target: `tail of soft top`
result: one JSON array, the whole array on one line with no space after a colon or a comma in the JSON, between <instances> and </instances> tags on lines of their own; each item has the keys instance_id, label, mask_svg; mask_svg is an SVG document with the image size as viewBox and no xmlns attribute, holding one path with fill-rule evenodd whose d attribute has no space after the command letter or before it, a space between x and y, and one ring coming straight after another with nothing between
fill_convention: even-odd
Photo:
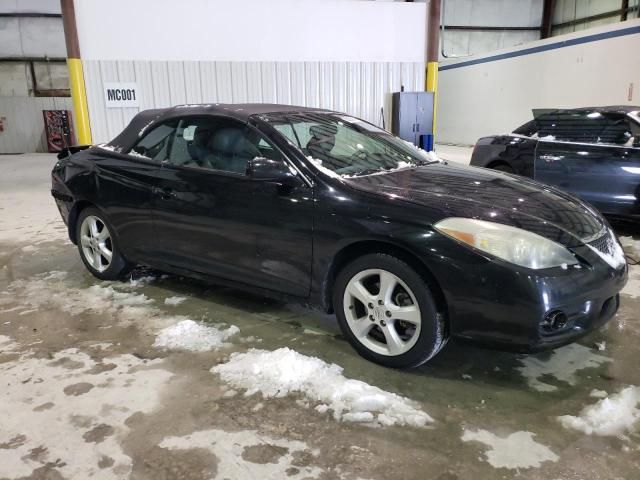
<instances>
[{"instance_id":1,"label":"tail of soft top","mask_svg":"<svg viewBox=\"0 0 640 480\"><path fill-rule=\"evenodd\" d=\"M57 158L60 160L67 158L72 155L83 150L84 150L89 148L93 146L89 144L87 145L77 145L67 146L63 148L59 153L58 151Z\"/></svg>"}]
</instances>

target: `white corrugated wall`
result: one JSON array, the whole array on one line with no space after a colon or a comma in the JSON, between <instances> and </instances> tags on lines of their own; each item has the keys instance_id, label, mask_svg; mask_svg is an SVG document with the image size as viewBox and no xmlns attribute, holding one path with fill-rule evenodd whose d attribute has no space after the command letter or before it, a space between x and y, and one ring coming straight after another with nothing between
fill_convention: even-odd
<instances>
[{"instance_id":1,"label":"white corrugated wall","mask_svg":"<svg viewBox=\"0 0 640 480\"><path fill-rule=\"evenodd\" d=\"M391 93L399 90L403 84L406 91L424 90L425 64L417 62L258 62L192 61L110 61L84 60L84 70L93 139L95 143L107 142L116 136L139 110L189 103L276 103L325 108L346 112L382 126L381 108L384 108L386 126L390 129ZM140 96L140 108L106 108L103 87L104 82L137 82Z\"/></svg>"}]
</instances>

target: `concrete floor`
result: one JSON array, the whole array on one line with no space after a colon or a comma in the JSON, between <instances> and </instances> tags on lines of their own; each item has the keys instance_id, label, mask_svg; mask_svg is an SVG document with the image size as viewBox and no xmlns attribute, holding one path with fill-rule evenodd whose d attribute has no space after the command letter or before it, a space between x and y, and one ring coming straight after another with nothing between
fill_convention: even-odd
<instances>
[{"instance_id":1,"label":"concrete floor","mask_svg":"<svg viewBox=\"0 0 640 480\"><path fill-rule=\"evenodd\" d=\"M304 309L240 292L142 270L134 271L133 282L112 283L96 281L84 268L49 195L49 172L55 158L49 155L0 156L0 479L297 479L308 478L335 479L640 479L640 435L637 424L640 391L628 387L640 385L639 356L640 267L632 267L632 280L625 289L619 314L608 326L577 344L544 354L527 357L450 343L434 361L416 370L392 371L362 360L340 336L333 319ZM230 360L231 353L256 348L270 351L283 347L342 366L344 377L365 382L348 385L396 393L433 419L424 426L385 426L375 422L344 421L321 409L309 394L281 391L268 399L228 384L209 370ZM234 324L240 331L215 350L196 352L154 347L159 331L187 318L220 328ZM583 407L599 402L611 428L588 434L558 421L559 415L579 415ZM614 394L624 389L630 396L622 403ZM338 386L325 395L341 396ZM604 404L596 397L614 395Z\"/></svg>"}]
</instances>

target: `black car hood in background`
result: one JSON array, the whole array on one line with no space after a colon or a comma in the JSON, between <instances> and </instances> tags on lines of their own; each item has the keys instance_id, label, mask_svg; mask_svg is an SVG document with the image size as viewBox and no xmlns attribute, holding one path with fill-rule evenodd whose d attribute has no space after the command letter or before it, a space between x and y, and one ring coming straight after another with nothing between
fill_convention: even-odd
<instances>
[{"instance_id":1,"label":"black car hood in background","mask_svg":"<svg viewBox=\"0 0 640 480\"><path fill-rule=\"evenodd\" d=\"M373 193L390 195L429 208L434 221L449 217L459 217L474 218L506 224L527 230L568 246L576 246L599 237L604 233L605 223L601 216L590 207L574 197L548 186L523 178L478 168L438 164L428 166L402 169L390 172L344 179L350 186Z\"/></svg>"}]
</instances>

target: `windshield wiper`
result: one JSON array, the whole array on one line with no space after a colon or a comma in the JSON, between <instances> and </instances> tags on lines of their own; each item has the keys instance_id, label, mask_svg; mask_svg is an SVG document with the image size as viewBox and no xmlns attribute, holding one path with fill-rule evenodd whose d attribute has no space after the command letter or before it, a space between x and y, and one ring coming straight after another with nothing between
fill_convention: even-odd
<instances>
[{"instance_id":1,"label":"windshield wiper","mask_svg":"<svg viewBox=\"0 0 640 480\"><path fill-rule=\"evenodd\" d=\"M353 176L362 176L371 174L378 173L389 170L388 168L380 167L374 167L376 168L371 167L373 168L368 168L364 170L359 171L353 174Z\"/></svg>"},{"instance_id":2,"label":"windshield wiper","mask_svg":"<svg viewBox=\"0 0 640 480\"><path fill-rule=\"evenodd\" d=\"M417 160L416 163L419 166L426 166L441 163L440 161L436 160L426 161L428 160Z\"/></svg>"}]
</instances>

